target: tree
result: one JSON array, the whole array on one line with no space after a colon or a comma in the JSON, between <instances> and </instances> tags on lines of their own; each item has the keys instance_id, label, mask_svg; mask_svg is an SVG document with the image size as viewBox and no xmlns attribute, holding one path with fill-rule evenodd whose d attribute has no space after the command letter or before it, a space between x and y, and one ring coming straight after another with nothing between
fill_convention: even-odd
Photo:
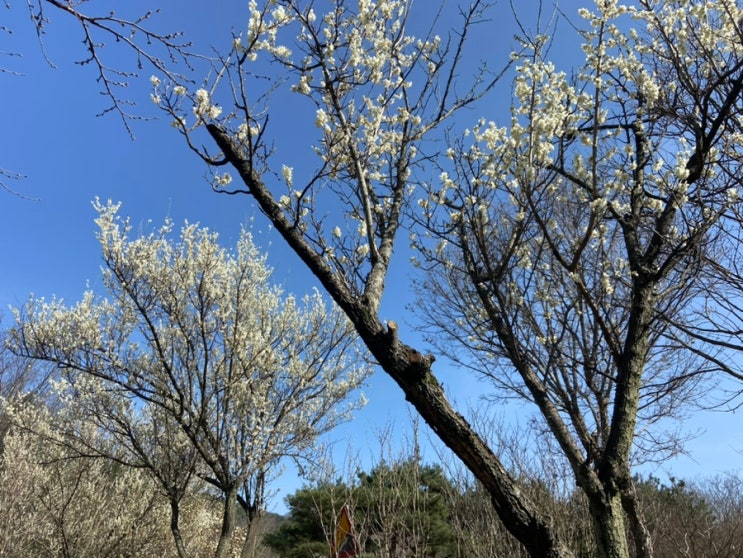
<instances>
[{"instance_id":1,"label":"tree","mask_svg":"<svg viewBox=\"0 0 743 558\"><path fill-rule=\"evenodd\" d=\"M359 483L354 495L355 514L363 518L362 527L368 548L383 556L437 557L450 555L453 546L454 534L445 497L452 487L439 466L421 464L418 457L413 457L396 463L381 463L369 472L359 474Z\"/></svg>"},{"instance_id":2,"label":"tree","mask_svg":"<svg viewBox=\"0 0 743 558\"><path fill-rule=\"evenodd\" d=\"M98 298L90 290L76 306L68 307L56 300L31 299L22 311L16 310L16 326L11 335L14 351L64 367L66 383L61 390L70 407L87 415L117 442L115 460L150 470L170 498L173 536L178 543L177 508L194 470L222 494L224 505L222 530L215 556L226 556L235 527L237 503L245 510L249 525L262 513L266 487L280 459L312 459L317 437L346 418L355 405L346 401L367 373L348 323L336 309L327 308L318 293L298 301L270 283L271 272L245 232L233 254L220 247L214 234L195 225L184 225L178 244L169 239L173 225L168 222L158 231L138 238L129 238L130 224L117 216L118 205L95 203L104 263L104 285L109 298ZM78 434L79 443L93 453L105 451ZM250 555L252 541L248 531L242 555Z\"/></svg>"},{"instance_id":3,"label":"tree","mask_svg":"<svg viewBox=\"0 0 743 558\"><path fill-rule=\"evenodd\" d=\"M243 185L234 187L230 173L215 174L215 186L224 193L248 193L346 314L376 360L397 383L424 419L485 485L501 518L535 556L561 556L567 552L529 500L520 495L515 482L489 447L451 406L431 369L434 359L399 341L396 322L382 323L379 312L393 250L406 211L415 207L416 175L436 153L427 151L435 135L454 114L483 96L498 79L482 69L472 80L471 87L455 85L468 32L483 17L484 3L478 1L462 12L462 28L445 41L434 35L418 41L404 33L409 4L395 0L378 3L361 2L357 11L344 1L334 2L328 14L319 18L312 7L296 2L252 4L247 36L234 38L233 50L215 84L188 94L187 84L156 84L155 96L194 150L211 165L232 165ZM271 152L266 134L268 104L264 99L278 86L255 79L251 66L260 54L282 67L282 82L290 75L292 92L307 100L320 134L319 141L312 147L320 161L315 171L306 170L300 186L291 166L282 165L283 184L273 185L268 158ZM219 150L214 155L199 147L194 135L205 128ZM224 115L214 96L217 85L226 84L227 99L236 109ZM330 196L344 205L328 219L316 206ZM292 50L278 42L279 35L294 27L296 42Z\"/></svg>"},{"instance_id":4,"label":"tree","mask_svg":"<svg viewBox=\"0 0 743 558\"><path fill-rule=\"evenodd\" d=\"M588 498L600 556L629 556L624 517L629 521L638 555L650 556L653 548L632 483L631 460L636 430L671 414L687 397L704 398L701 375L734 367L719 363L720 338L711 341L706 324L694 321L698 305L715 303L703 275L727 264L719 240L725 229L737 226L741 127L737 114L742 105L743 55L740 46L742 12L734 3L642 2L634 9L611 2L598 2L596 11L583 10L585 65L571 78L546 59L544 36L525 41L525 54L514 83L514 103L509 127L481 122L467 139L452 144L451 165L442 164L441 183L429 189L422 222L440 246L423 250L425 263L431 268L421 306L438 333L437 346L447 355L453 340L477 370L496 385L536 404L546 429L565 454L576 481Z\"/></svg>"},{"instance_id":5,"label":"tree","mask_svg":"<svg viewBox=\"0 0 743 558\"><path fill-rule=\"evenodd\" d=\"M107 432L100 429L80 410L57 402L53 408L40 405L13 405L9 410L13 419L13 426L6 439L6 449L0 469L0 553L9 556L71 557L138 556L161 556L169 558L179 555L169 536L167 519L169 503L150 471L141 467L130 467L101 455L92 455L88 449L98 437L97 448L116 443ZM185 546L191 556L207 556L213 553L215 540L220 530L222 505L213 493L204 492L204 483L195 482L181 504L181 520ZM86 446L81 446L78 438L67 436L72 419L77 423L77 432L86 432Z\"/></svg>"},{"instance_id":6,"label":"tree","mask_svg":"<svg viewBox=\"0 0 743 558\"><path fill-rule=\"evenodd\" d=\"M483 2L462 10L463 24L441 41L433 33L418 42L406 33L410 5L402 1L359 2L358 9L341 0L331 1L327 16L317 16L312 4L283 0L252 4L246 35L236 36L206 86L189 92L190 83L155 79L155 97L195 152L214 167L217 191L249 194L353 323L369 350L431 427L485 486L502 521L535 557L570 554L488 445L449 404L432 370L433 358L400 341L395 321L383 321L379 312L392 255L403 225L418 235L423 265L432 268L431 283L448 296L446 314L423 313L474 356L482 373L533 403L570 464L574 478L589 499L600 556L626 556L629 552L623 515L627 514L639 555L651 556L651 543L635 498L629 462L640 418L650 421L681 402L697 376L717 371L737 372L722 350L734 348L739 305L717 293L736 292L740 277L729 258L739 250L738 182L740 153L741 13L735 1L641 0L630 10L611 0L597 0L595 12L583 9L585 65L569 77L549 62L548 36L524 34L514 92L513 123L505 128L481 122L461 142L443 130L451 116L480 98L496 81L484 72L463 84L466 38L482 15ZM283 110L279 90L287 82L319 128L310 151L318 155L317 167L296 172L282 157L267 117ZM424 235L446 242L439 255ZM217 149L201 148L204 131ZM235 187L225 165L235 170L241 184Z\"/></svg>"},{"instance_id":7,"label":"tree","mask_svg":"<svg viewBox=\"0 0 743 558\"><path fill-rule=\"evenodd\" d=\"M342 504L348 503L352 509L360 544L366 554L377 556L392 557L399 556L423 557L452 556L454 545L454 528L450 523L450 515L446 500L453 488L439 466L421 464L417 457L389 463L382 462L367 472L360 471L348 484L338 481L332 483L320 482L313 486L303 488L286 498L290 510L286 522L264 538L266 544L284 556L297 558L326 553L333 536L334 525Z\"/></svg>"},{"instance_id":8,"label":"tree","mask_svg":"<svg viewBox=\"0 0 743 558\"><path fill-rule=\"evenodd\" d=\"M740 553L741 536L743 529L741 479L731 474L706 479L689 484L672 477L667 485L652 477L638 480L638 495L647 511L649 527L656 542L656 556L663 557L681 556L688 557L733 557Z\"/></svg>"},{"instance_id":9,"label":"tree","mask_svg":"<svg viewBox=\"0 0 743 558\"><path fill-rule=\"evenodd\" d=\"M342 506L350 497L352 487L344 482L338 481L333 483L319 482L310 487L303 487L286 497L286 503L289 510L286 521L274 531L266 534L264 543L282 556L289 558L309 558L316 555L327 555L333 538L333 525Z\"/></svg>"},{"instance_id":10,"label":"tree","mask_svg":"<svg viewBox=\"0 0 743 558\"><path fill-rule=\"evenodd\" d=\"M78 453L63 445L49 442L54 436L56 414L45 407L24 405L12 410L15 427L8 434L5 454L0 467L0 509L3 520L0 532L0 552L9 556L109 557L123 555L168 555L167 532L161 517L167 513L167 504L154 487L152 478L142 469L124 468L108 459L81 459Z\"/></svg>"},{"instance_id":11,"label":"tree","mask_svg":"<svg viewBox=\"0 0 743 558\"><path fill-rule=\"evenodd\" d=\"M49 393L49 381L52 376L52 370L41 370L32 360L15 356L7 347L7 333L3 331L0 335L0 463L4 453L4 441L12 426L12 419L8 413L8 407L19 404L30 405L49 403L46 399Z\"/></svg>"},{"instance_id":12,"label":"tree","mask_svg":"<svg viewBox=\"0 0 743 558\"><path fill-rule=\"evenodd\" d=\"M629 556L625 514L639 555L652 555L651 541L634 494L630 461L641 410L652 420L683 399L696 375L722 369L716 350L689 319L696 302L715 302L700 282L700 269L708 268L720 230L737 226L740 92L743 87L740 10L733 2L641 2L632 9L601 0L594 11L582 9L585 64L570 78L546 59L549 44L545 35L525 36L518 60L511 125L504 128L481 121L467 138L447 146L451 164L439 158L440 183L427 182L423 163L438 159L433 132L450 113L476 99L474 92L457 99L449 88L462 53L457 42L448 65L441 54L452 43L431 38L415 42L403 33L408 6L400 2L361 3L357 12L341 1L323 18L296 2L254 4L247 36L238 37L218 79L189 97L197 122L186 120L184 84L162 89L161 103L195 151L212 165L231 164L242 184L233 188L228 173L216 176L218 190L250 195L347 314L372 353L430 425L485 485L502 520L534 555L561 555L567 552L488 447L450 406L430 369L434 359L400 343L395 322L381 323L379 309L392 249L405 212L417 223L423 263L435 273L431 281L450 303L443 314L435 301L426 315L447 336L475 354L482 374L498 378L494 366L514 372L506 386L535 404L550 435L555 437L591 507L599 556ZM265 113L257 108L251 65L259 56L268 57L292 76L292 90L314 103L320 139L313 147L321 161L295 188L296 174L285 166L286 195L270 181ZM316 209L327 186L344 202L345 218L360 224L356 232ZM219 152L204 151L192 137L205 127ZM217 101L223 75L234 108L223 112ZM463 39L480 6L464 13ZM296 38L289 49L279 38L294 25ZM442 253L426 242L425 233L442 240ZM415 186L427 193L416 207Z\"/></svg>"}]
</instances>

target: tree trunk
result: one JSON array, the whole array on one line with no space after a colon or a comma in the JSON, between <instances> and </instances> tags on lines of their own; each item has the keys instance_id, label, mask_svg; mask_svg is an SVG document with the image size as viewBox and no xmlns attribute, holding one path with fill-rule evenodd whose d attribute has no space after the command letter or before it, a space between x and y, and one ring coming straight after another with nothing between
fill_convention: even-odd
<instances>
[{"instance_id":1,"label":"tree trunk","mask_svg":"<svg viewBox=\"0 0 743 558\"><path fill-rule=\"evenodd\" d=\"M179 558L187 558L187 554L184 542L179 527L179 500L177 496L171 496L170 500L171 514L170 528L173 536L177 552Z\"/></svg>"},{"instance_id":2,"label":"tree trunk","mask_svg":"<svg viewBox=\"0 0 743 558\"><path fill-rule=\"evenodd\" d=\"M247 523L245 537L241 551L241 558L254 558L256 547L256 524L261 514L257 513L247 512Z\"/></svg>"},{"instance_id":3,"label":"tree trunk","mask_svg":"<svg viewBox=\"0 0 743 558\"><path fill-rule=\"evenodd\" d=\"M572 556L572 552L564 545L545 518L539 514L536 507L520 490L518 486L489 447L462 416L452 408L441 386L431 371L432 355L425 356L398 341L394 326L373 336L364 335L363 328L357 328L367 345L384 369L401 387L408 400L443 442L455 453L482 484L491 496L491 501L501 521L534 558L564 558Z\"/></svg>"},{"instance_id":4,"label":"tree trunk","mask_svg":"<svg viewBox=\"0 0 743 558\"><path fill-rule=\"evenodd\" d=\"M627 558L631 555L637 558L653 558L651 537L644 523L634 489L634 485L626 470L624 475L614 473L611 477L607 477L600 481L595 477L590 477L594 482L586 482L586 477L579 478L579 485L588 498L589 506L597 550L595 555L599 558ZM634 552L630 553L630 547L628 537L628 527L635 545Z\"/></svg>"},{"instance_id":5,"label":"tree trunk","mask_svg":"<svg viewBox=\"0 0 743 558\"><path fill-rule=\"evenodd\" d=\"M632 534L635 545L635 556L638 558L653 558L652 538L645 524L636 493L634 482L630 482L630 484L622 494L622 500Z\"/></svg>"},{"instance_id":6,"label":"tree trunk","mask_svg":"<svg viewBox=\"0 0 743 558\"><path fill-rule=\"evenodd\" d=\"M591 518L594 525L594 532L596 536L597 558L629 558L629 549L627 543L627 535L621 495L617 493L610 496L605 493L600 495L589 496Z\"/></svg>"},{"instance_id":7,"label":"tree trunk","mask_svg":"<svg viewBox=\"0 0 743 558\"><path fill-rule=\"evenodd\" d=\"M224 490L224 504L222 526L218 545L213 558L225 558L229 555L231 548L231 541L236 522L236 506L237 486L232 486Z\"/></svg>"},{"instance_id":8,"label":"tree trunk","mask_svg":"<svg viewBox=\"0 0 743 558\"><path fill-rule=\"evenodd\" d=\"M378 317L377 311L382 285L374 295L378 299L372 300L354 295L337 276L334 271L314 249L293 222L288 219L242 149L223 128L208 122L206 128L221 150L225 158L235 169L263 211L289 245L315 275L338 305L343 309L367 347L387 374L391 376L404 392L407 399L448 448L453 451L489 492L496 511L505 526L535 558L565 558L573 555L561 542L548 521L538 513L535 505L526 498L487 444L449 403L441 386L431 371L433 356L422 354L398 340L396 326L391 321L385 329Z\"/></svg>"}]
</instances>

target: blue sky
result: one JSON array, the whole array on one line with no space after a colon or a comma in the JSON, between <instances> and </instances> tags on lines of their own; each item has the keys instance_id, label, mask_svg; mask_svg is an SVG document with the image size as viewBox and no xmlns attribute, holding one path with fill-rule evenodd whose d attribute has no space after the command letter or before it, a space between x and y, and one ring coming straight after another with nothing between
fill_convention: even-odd
<instances>
[{"instance_id":1,"label":"blue sky","mask_svg":"<svg viewBox=\"0 0 743 558\"><path fill-rule=\"evenodd\" d=\"M0 67L12 72L0 73L1 99L0 167L26 175L22 181L5 181L19 196L0 190L0 309L9 325L8 307L21 305L29 296L60 296L70 303L79 299L88 281L94 289L98 283L100 261L91 200L97 196L123 202L121 213L130 216L133 223L161 222L167 215L177 223L197 222L219 232L225 245L233 244L242 226L252 226L258 244L268 251L278 281L299 294L315 286L314 280L294 254L289 252L246 197L221 196L211 192L205 167L187 148L168 123L158 119L131 123L136 139L132 142L116 115L95 116L108 105L95 82L94 68L73 63L84 56L79 29L63 13L47 12L52 20L44 40L45 53L57 68L45 61L24 1L14 0L10 9L0 8L3 24L13 31L11 35L0 32L0 52L22 53L22 58L0 55ZM690 479L742 468L743 439L736 414L695 415L686 427L706 431L688 446L694 458L679 458L656 473ZM183 30L198 50L231 43L231 31L244 25L245 2L230 1L210 3L192 1L164 2L162 12L154 21L159 28ZM347 441L364 457L378 449L374 433L394 420L396 433L409 428L409 412L400 389L379 371L365 390L369 403L354 422L336 431L337 453L343 453ZM436 372L464 413L468 405L477 405L482 385L466 373L437 360ZM415 345L420 340L407 324L403 307L412 299L407 287L407 273L401 261L395 280L390 282L383 312L401 324L401 337ZM515 33L507 2L494 8L496 35L487 30L479 36L478 49L493 51L493 56L506 56L507 40ZM158 116L149 99L151 70L145 69L124 94L138 105L132 110L141 115ZM103 51L110 65L133 66L131 54L109 46ZM507 420L527 424L527 415L515 407L501 409ZM280 497L292 491L297 481L286 478L275 486L282 490L273 505L281 510ZM126 4L131 13L145 12L152 2L133 0ZM580 0L561 3L566 12L574 15ZM105 2L89 2L83 9L106 11Z\"/></svg>"}]
</instances>

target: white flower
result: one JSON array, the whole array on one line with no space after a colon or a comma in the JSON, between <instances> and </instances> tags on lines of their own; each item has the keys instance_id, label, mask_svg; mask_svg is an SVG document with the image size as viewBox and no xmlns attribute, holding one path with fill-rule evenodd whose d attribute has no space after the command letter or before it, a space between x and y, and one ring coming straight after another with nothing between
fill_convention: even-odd
<instances>
[{"instance_id":1,"label":"white flower","mask_svg":"<svg viewBox=\"0 0 743 558\"><path fill-rule=\"evenodd\" d=\"M196 91L196 103L193 108L194 114L198 117L202 117L208 111L209 107L209 96L208 92L204 89L200 89Z\"/></svg>"},{"instance_id":2,"label":"white flower","mask_svg":"<svg viewBox=\"0 0 743 558\"><path fill-rule=\"evenodd\" d=\"M293 183L293 168L286 165L282 165L282 175L287 185L291 187Z\"/></svg>"},{"instance_id":3,"label":"white flower","mask_svg":"<svg viewBox=\"0 0 743 558\"><path fill-rule=\"evenodd\" d=\"M217 174L214 178L214 184L216 187L220 187L228 185L232 182L232 177L230 173L225 172L225 173L221 175Z\"/></svg>"},{"instance_id":4,"label":"white flower","mask_svg":"<svg viewBox=\"0 0 743 558\"><path fill-rule=\"evenodd\" d=\"M334 228L332 232L334 237L337 238L341 238L342 234L340 227L336 226Z\"/></svg>"},{"instance_id":5,"label":"white flower","mask_svg":"<svg viewBox=\"0 0 743 558\"><path fill-rule=\"evenodd\" d=\"M283 6L279 6L275 8L272 15L275 22L279 24L284 23L288 19L285 8Z\"/></svg>"},{"instance_id":6,"label":"white flower","mask_svg":"<svg viewBox=\"0 0 743 558\"><path fill-rule=\"evenodd\" d=\"M173 93L176 95L181 96L186 94L186 89L183 85L178 85L173 88Z\"/></svg>"},{"instance_id":7,"label":"white flower","mask_svg":"<svg viewBox=\"0 0 743 558\"><path fill-rule=\"evenodd\" d=\"M222 108L216 105L210 105L207 112L208 116L212 119L216 119L222 112Z\"/></svg>"},{"instance_id":8,"label":"white flower","mask_svg":"<svg viewBox=\"0 0 743 558\"><path fill-rule=\"evenodd\" d=\"M299 83L291 88L295 91L306 95L310 93L311 91L309 84L309 75L302 75L300 78Z\"/></svg>"},{"instance_id":9,"label":"white flower","mask_svg":"<svg viewBox=\"0 0 743 558\"><path fill-rule=\"evenodd\" d=\"M281 45L278 46L271 49L274 55L278 58L283 59L287 59L291 57L292 52L288 47Z\"/></svg>"},{"instance_id":10,"label":"white flower","mask_svg":"<svg viewBox=\"0 0 743 558\"><path fill-rule=\"evenodd\" d=\"M151 84L156 87L160 85L161 81L159 78L153 75L149 78L151 83Z\"/></svg>"},{"instance_id":11,"label":"white flower","mask_svg":"<svg viewBox=\"0 0 743 558\"><path fill-rule=\"evenodd\" d=\"M202 88L196 91L196 98L199 105L207 104L209 101L209 92Z\"/></svg>"},{"instance_id":12,"label":"white flower","mask_svg":"<svg viewBox=\"0 0 743 558\"><path fill-rule=\"evenodd\" d=\"M315 123L318 128L326 128L328 125L328 116L326 112L322 109L317 109Z\"/></svg>"},{"instance_id":13,"label":"white flower","mask_svg":"<svg viewBox=\"0 0 743 558\"><path fill-rule=\"evenodd\" d=\"M611 277L606 273L602 273L601 283L603 288L608 295L611 295L614 291L614 286L612 282Z\"/></svg>"},{"instance_id":14,"label":"white flower","mask_svg":"<svg viewBox=\"0 0 743 558\"><path fill-rule=\"evenodd\" d=\"M197 117L215 119L222 113L222 108L217 105L211 104L209 94L205 89L200 89L196 91L196 104L193 108L193 112Z\"/></svg>"}]
</instances>

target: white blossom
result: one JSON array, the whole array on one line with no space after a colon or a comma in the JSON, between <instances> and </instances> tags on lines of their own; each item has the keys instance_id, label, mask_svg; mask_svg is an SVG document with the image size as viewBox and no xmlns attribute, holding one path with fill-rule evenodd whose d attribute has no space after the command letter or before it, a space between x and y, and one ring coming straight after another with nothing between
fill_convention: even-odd
<instances>
[{"instance_id":1,"label":"white blossom","mask_svg":"<svg viewBox=\"0 0 743 558\"><path fill-rule=\"evenodd\" d=\"M137 436L147 424L147 411L154 409L166 415L180 441L203 458L203 467L222 483L232 479L240 483L267 472L286 454L311 456L317 437L348 417L348 412L359 405L347 399L369 373L348 322L337 308L329 306L317 292L298 300L273 284L265 256L259 253L248 232L243 232L232 251L219 245L216 233L186 222L177 241L172 239L173 223L167 220L158 231L133 237L129 221L118 216L119 204L96 202L98 235L103 254L105 299L88 290L80 302L69 307L60 300L31 299L22 312L16 309L15 347L30 355L44 355L70 372L72 384L60 387L62 396L74 398L77 404L100 410L101 427L118 428L113 435ZM150 434L145 447L157 446L158 440Z\"/></svg>"},{"instance_id":2,"label":"white blossom","mask_svg":"<svg viewBox=\"0 0 743 558\"><path fill-rule=\"evenodd\" d=\"M202 88L195 92L196 103L193 108L193 111L196 116L202 118L216 119L222 113L222 108L211 103L209 92Z\"/></svg>"},{"instance_id":3,"label":"white blossom","mask_svg":"<svg viewBox=\"0 0 743 558\"><path fill-rule=\"evenodd\" d=\"M229 185L232 181L232 175L228 172L220 174L216 174L214 177L214 184L217 188Z\"/></svg>"},{"instance_id":4,"label":"white blossom","mask_svg":"<svg viewBox=\"0 0 743 558\"><path fill-rule=\"evenodd\" d=\"M282 175L285 182L287 186L291 187L293 183L293 168L286 165L282 165Z\"/></svg>"}]
</instances>

